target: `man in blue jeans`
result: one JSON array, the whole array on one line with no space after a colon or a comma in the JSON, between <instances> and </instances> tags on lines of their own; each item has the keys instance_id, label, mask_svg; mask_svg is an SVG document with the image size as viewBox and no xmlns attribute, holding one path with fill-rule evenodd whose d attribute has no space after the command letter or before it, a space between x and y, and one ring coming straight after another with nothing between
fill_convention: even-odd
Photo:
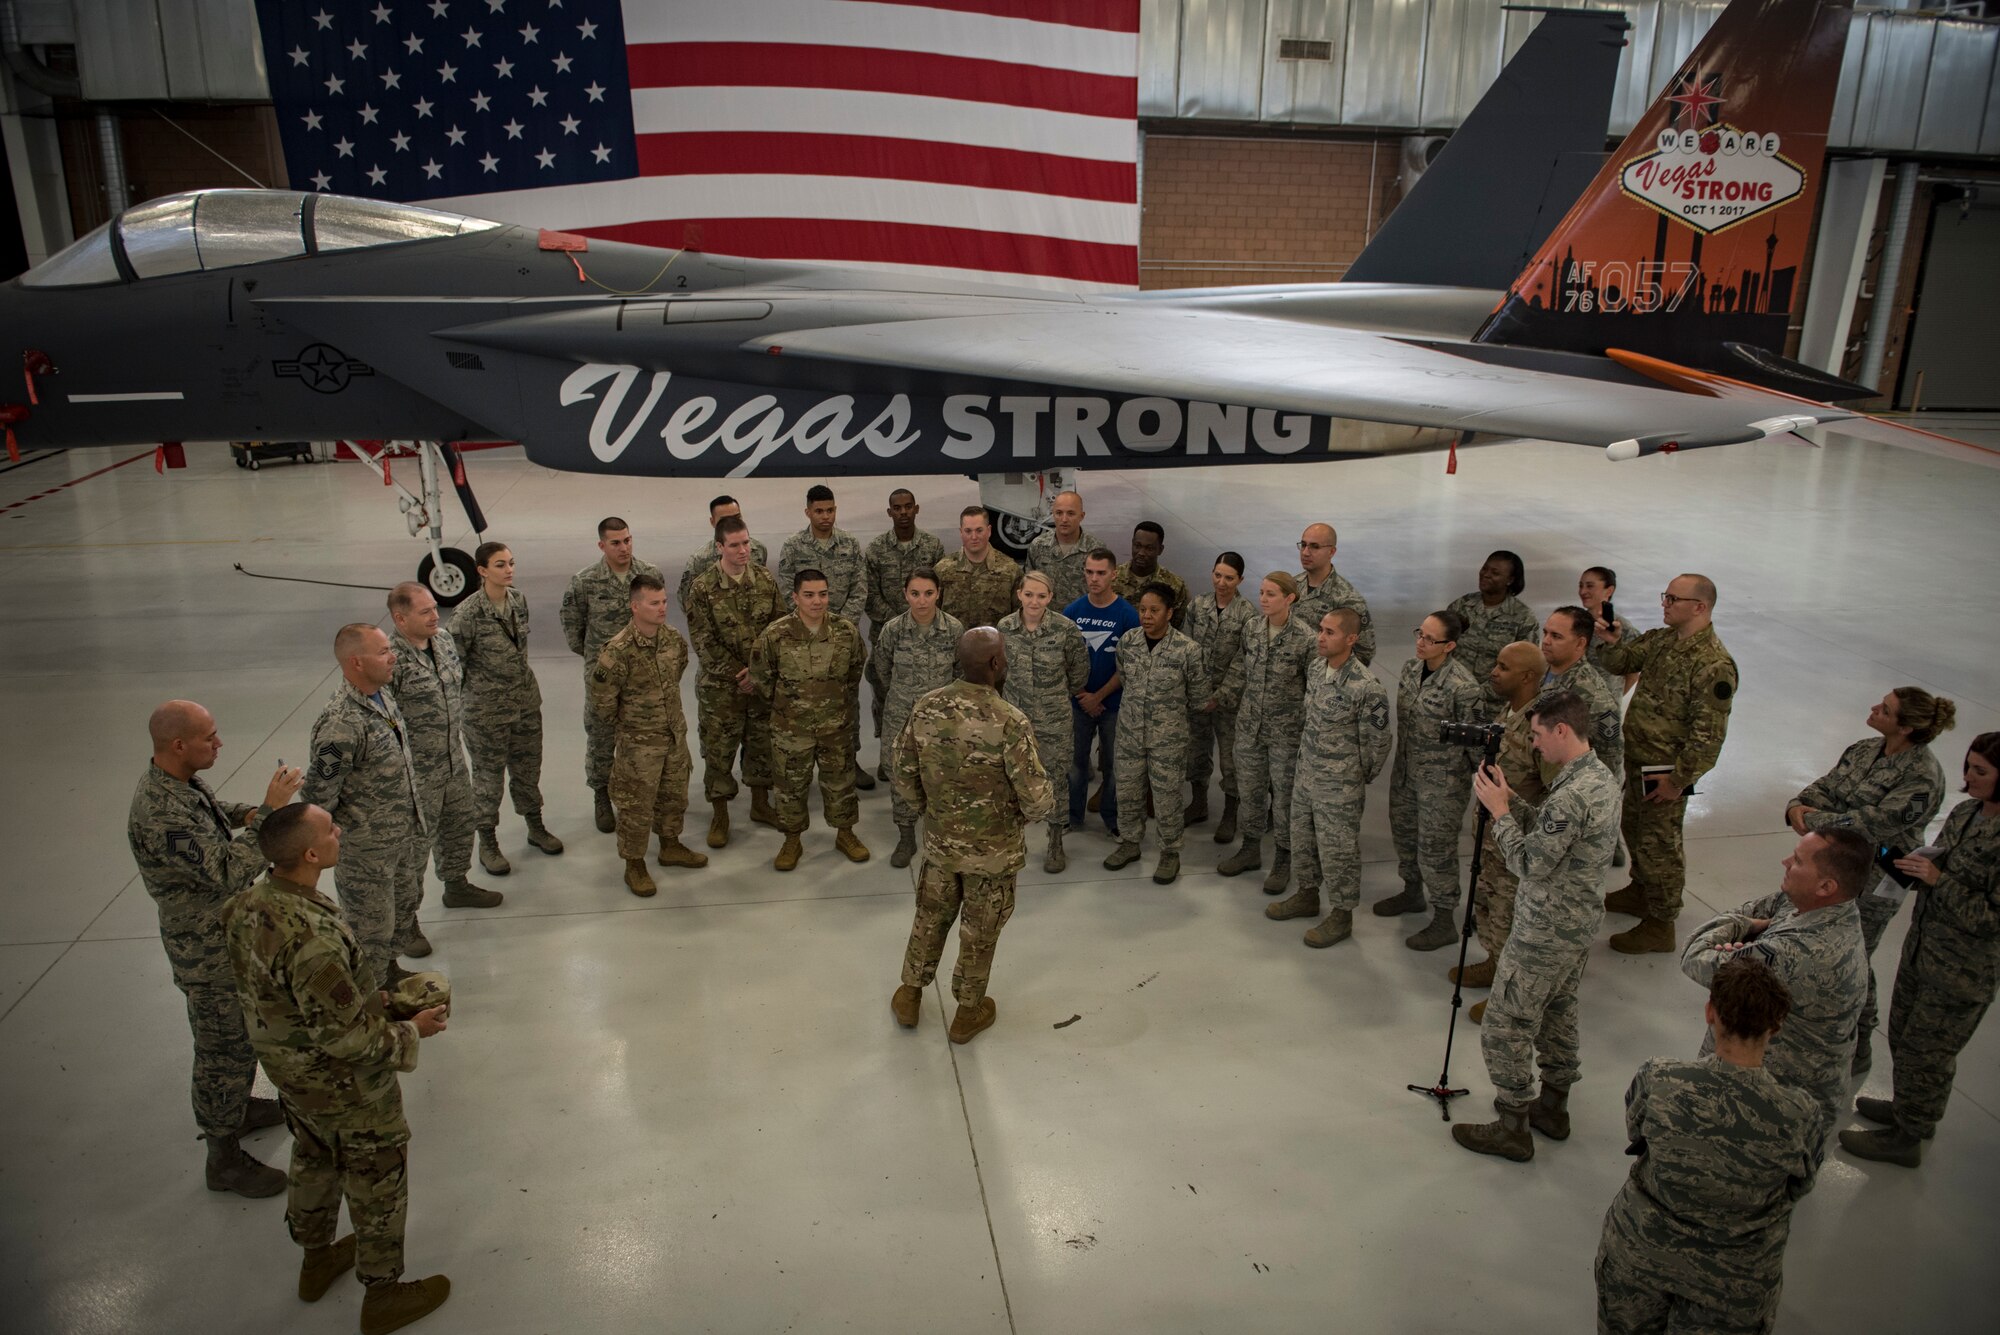
<instances>
[{"instance_id":1,"label":"man in blue jeans","mask_svg":"<svg viewBox=\"0 0 2000 1335\"><path fill-rule=\"evenodd\" d=\"M1104 778L1100 807L1108 832L1118 836L1114 754L1121 689L1115 654L1117 642L1124 633L1139 626L1139 616L1131 604L1111 590L1111 582L1117 566L1116 555L1107 548L1097 548L1087 555L1083 570L1086 593L1064 608L1064 614L1080 628L1089 652L1089 672L1085 689L1076 695L1072 707L1074 747L1069 778L1069 817L1071 829L1083 828L1093 742L1100 742Z\"/></svg>"}]
</instances>

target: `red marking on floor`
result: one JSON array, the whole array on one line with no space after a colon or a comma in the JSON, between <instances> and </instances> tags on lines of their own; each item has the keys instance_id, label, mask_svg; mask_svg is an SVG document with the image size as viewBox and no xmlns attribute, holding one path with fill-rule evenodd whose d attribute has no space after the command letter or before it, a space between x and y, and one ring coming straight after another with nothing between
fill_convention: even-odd
<instances>
[{"instance_id":1,"label":"red marking on floor","mask_svg":"<svg viewBox=\"0 0 2000 1335\"><path fill-rule=\"evenodd\" d=\"M154 451L149 449L120 461L4 506L0 506L0 514L4 514L77 485L135 462L153 457Z\"/></svg>"}]
</instances>

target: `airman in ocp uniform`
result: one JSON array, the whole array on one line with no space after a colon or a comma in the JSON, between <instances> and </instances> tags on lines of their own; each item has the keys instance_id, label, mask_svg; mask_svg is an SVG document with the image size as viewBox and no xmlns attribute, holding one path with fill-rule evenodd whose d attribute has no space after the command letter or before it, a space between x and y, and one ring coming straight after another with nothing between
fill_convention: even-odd
<instances>
[{"instance_id":1,"label":"airman in ocp uniform","mask_svg":"<svg viewBox=\"0 0 2000 1335\"><path fill-rule=\"evenodd\" d=\"M991 546L990 520L984 507L974 505L962 510L959 527L961 550L941 557L935 568L940 588L939 607L966 627L993 626L1013 610L1014 589L1020 568L1016 562Z\"/></svg>"},{"instance_id":2,"label":"airman in ocp uniform","mask_svg":"<svg viewBox=\"0 0 2000 1335\"><path fill-rule=\"evenodd\" d=\"M771 709L776 782L774 795L779 827L786 837L772 865L779 871L794 870L802 854L801 835L808 825L807 799L814 772L818 771L823 816L836 830L836 847L852 862L866 861L871 853L853 833L859 810L854 784L853 739L858 721L856 688L863 675L865 651L853 622L828 611L829 585L823 573L807 566L793 574L793 613L777 620L758 637L751 662L751 679Z\"/></svg>"},{"instance_id":3,"label":"airman in ocp uniform","mask_svg":"<svg viewBox=\"0 0 2000 1335\"><path fill-rule=\"evenodd\" d=\"M691 594L695 581L718 563L720 556L717 542L710 540L701 544L685 561L676 592L683 614L687 615L692 605ZM742 518L740 503L729 495L719 495L709 502L708 530L712 534L716 526L726 518ZM763 543L753 538L749 543L749 562L768 571L768 551Z\"/></svg>"},{"instance_id":4,"label":"airman in ocp uniform","mask_svg":"<svg viewBox=\"0 0 2000 1335\"><path fill-rule=\"evenodd\" d=\"M781 549L777 573L779 588L792 596L796 611L796 575L805 568L818 571L828 589L827 612L859 628L866 609L867 588L865 554L859 541L850 533L836 527L837 503L832 489L818 483L807 490L805 512L809 526L788 538ZM861 767L858 758L858 726L851 746L855 748L851 786L867 792L876 786L875 776ZM858 678L851 709L858 717L859 697Z\"/></svg>"},{"instance_id":5,"label":"airman in ocp uniform","mask_svg":"<svg viewBox=\"0 0 2000 1335\"><path fill-rule=\"evenodd\" d=\"M762 563L753 561L751 538L741 516L724 516L715 528L719 561L694 580L685 609L693 647L700 660L696 696L704 771L704 792L714 808L706 843L713 848L726 847L730 832L728 806L739 790L734 770L740 753L743 783L752 790L751 820L776 827L778 817L769 799L774 777L769 704L755 692L749 668L758 636L784 613L785 603L774 578Z\"/></svg>"},{"instance_id":6,"label":"airman in ocp uniform","mask_svg":"<svg viewBox=\"0 0 2000 1335\"><path fill-rule=\"evenodd\" d=\"M585 682L586 779L594 798L596 826L607 834L617 829L608 789L615 742L590 704L589 687L599 652L631 620L629 586L635 575L644 574L660 579L659 568L635 556L630 526L621 518L609 515L597 525L600 560L573 575L560 606L560 620L569 649L583 658Z\"/></svg>"},{"instance_id":7,"label":"airman in ocp uniform","mask_svg":"<svg viewBox=\"0 0 2000 1335\"><path fill-rule=\"evenodd\" d=\"M651 836L658 836L660 866L698 868L707 865L707 855L688 849L680 839L687 803L691 764L680 686L689 661L688 645L667 622L665 580L642 572L631 578L631 621L600 650L590 683L590 701L602 727L615 738L610 790L616 816L619 852L626 864L625 883L635 896L647 897L657 891L644 863Z\"/></svg>"}]
</instances>

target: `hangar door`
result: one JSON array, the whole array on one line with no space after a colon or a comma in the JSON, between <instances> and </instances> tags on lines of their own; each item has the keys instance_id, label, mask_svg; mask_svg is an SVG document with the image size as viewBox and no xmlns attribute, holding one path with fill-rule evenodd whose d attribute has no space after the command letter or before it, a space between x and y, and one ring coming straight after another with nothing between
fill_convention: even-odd
<instances>
[{"instance_id":1,"label":"hangar door","mask_svg":"<svg viewBox=\"0 0 2000 1335\"><path fill-rule=\"evenodd\" d=\"M2000 205L1973 206L1961 216L1962 202L1953 200L1934 206L1917 304L1896 398L1898 407L1910 408L1917 397L1920 373L1922 408L1980 410L2000 408L2000 379L1993 374L2000 361L2000 336L1996 335L1994 312L2000 308Z\"/></svg>"}]
</instances>

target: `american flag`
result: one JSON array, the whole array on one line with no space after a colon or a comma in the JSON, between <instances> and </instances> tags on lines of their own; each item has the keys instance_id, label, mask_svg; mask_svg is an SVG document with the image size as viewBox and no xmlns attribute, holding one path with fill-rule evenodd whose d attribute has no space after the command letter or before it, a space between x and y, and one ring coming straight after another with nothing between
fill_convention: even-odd
<instances>
[{"instance_id":1,"label":"american flag","mask_svg":"<svg viewBox=\"0 0 2000 1335\"><path fill-rule=\"evenodd\" d=\"M762 258L858 263L1090 288L1137 284L1137 77L1139 0L626 0L293 0L257 0L288 172L295 187L407 202L616 240Z\"/></svg>"}]
</instances>

